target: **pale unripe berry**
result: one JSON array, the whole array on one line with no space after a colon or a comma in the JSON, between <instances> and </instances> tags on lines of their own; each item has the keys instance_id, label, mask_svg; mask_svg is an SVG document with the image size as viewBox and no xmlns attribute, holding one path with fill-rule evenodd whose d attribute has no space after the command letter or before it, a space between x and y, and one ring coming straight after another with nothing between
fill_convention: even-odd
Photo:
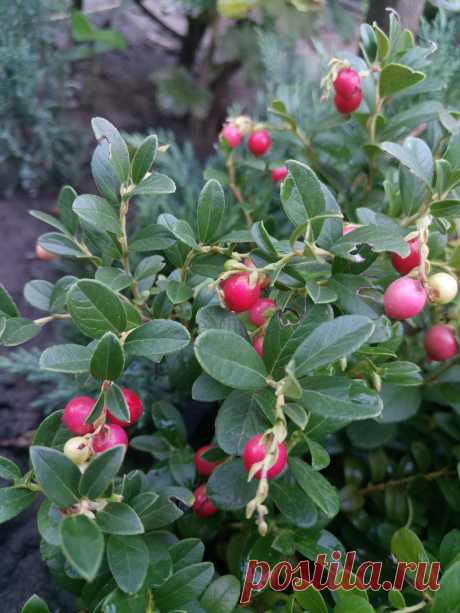
<instances>
[{"instance_id":1,"label":"pale unripe berry","mask_svg":"<svg viewBox=\"0 0 460 613\"><path fill-rule=\"evenodd\" d=\"M64 424L72 433L80 435L88 434L94 430L94 425L85 423L86 419L94 407L95 400L88 396L77 396L68 402L64 409L62 420Z\"/></svg>"},{"instance_id":2,"label":"pale unripe berry","mask_svg":"<svg viewBox=\"0 0 460 613\"><path fill-rule=\"evenodd\" d=\"M90 449L89 444L87 439L79 436L80 437L74 437L70 439L66 442L63 450L66 457L71 460L74 464L80 465L86 462L90 455Z\"/></svg>"},{"instance_id":3,"label":"pale unripe berry","mask_svg":"<svg viewBox=\"0 0 460 613\"><path fill-rule=\"evenodd\" d=\"M262 434L258 434L251 438L246 444L243 451L243 461L245 468L249 471L253 465L264 460L266 452ZM275 477L283 471L287 463L287 451L284 443L279 443L277 446L277 456L274 464L270 468L267 473L267 478L270 479ZM262 469L255 474L255 478L260 479L262 474Z\"/></svg>"},{"instance_id":4,"label":"pale unripe berry","mask_svg":"<svg viewBox=\"0 0 460 613\"><path fill-rule=\"evenodd\" d=\"M35 248L35 252L37 257L42 260L45 261L51 261L55 259L56 259L56 255L48 251L41 246L41 245L37 244Z\"/></svg>"},{"instance_id":5,"label":"pale unripe berry","mask_svg":"<svg viewBox=\"0 0 460 613\"><path fill-rule=\"evenodd\" d=\"M142 402L140 398L136 392L127 388L122 388L122 392L129 410L130 416L129 421L122 421L115 417L107 409L107 417L108 421L112 423L117 424L123 427L127 427L133 424L138 421L143 412L143 407Z\"/></svg>"},{"instance_id":6,"label":"pale unripe berry","mask_svg":"<svg viewBox=\"0 0 460 613\"><path fill-rule=\"evenodd\" d=\"M402 320L414 317L420 313L424 307L427 299L427 292L418 280L408 277L402 277L389 285L384 294L384 307L385 313L389 318Z\"/></svg>"},{"instance_id":7,"label":"pale unripe berry","mask_svg":"<svg viewBox=\"0 0 460 613\"><path fill-rule=\"evenodd\" d=\"M449 274L444 272L440 272L434 274L429 277L428 282L430 293L430 299L437 304L447 304L452 301L453 301L457 294L458 290L458 284L456 278Z\"/></svg>"},{"instance_id":8,"label":"pale unripe berry","mask_svg":"<svg viewBox=\"0 0 460 613\"><path fill-rule=\"evenodd\" d=\"M106 424L101 429L92 439L93 452L100 453L117 445L123 445L128 446L128 438L124 429L117 424Z\"/></svg>"},{"instance_id":9,"label":"pale unripe berry","mask_svg":"<svg viewBox=\"0 0 460 613\"><path fill-rule=\"evenodd\" d=\"M458 344L454 330L450 326L443 324L434 324L426 333L424 341L424 345L428 356L431 360L438 361L443 361L452 358L458 351Z\"/></svg>"}]
</instances>

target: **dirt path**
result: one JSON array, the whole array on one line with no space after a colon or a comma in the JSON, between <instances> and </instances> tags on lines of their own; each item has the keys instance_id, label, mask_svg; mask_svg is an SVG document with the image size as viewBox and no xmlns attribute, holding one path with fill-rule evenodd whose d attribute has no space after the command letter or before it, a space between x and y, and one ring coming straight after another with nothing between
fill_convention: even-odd
<instances>
[{"instance_id":1,"label":"dirt path","mask_svg":"<svg viewBox=\"0 0 460 613\"><path fill-rule=\"evenodd\" d=\"M37 593L47 601L53 613L72 613L75 609L73 601L52 579L39 553L39 537L36 527L36 505L11 521L0 526L0 550L2 554L2 571L0 575L0 610L5 613L18 613L22 605L33 593ZM7 287L24 316L36 317L40 314L28 305L22 295L23 284L32 279L53 279L54 274L51 266L36 259L34 249L37 237L47 229L45 225L29 216L28 209L35 208L49 212L53 204L53 199L32 200L16 196L13 200L0 201L0 282ZM43 417L29 405L36 393L30 386L24 385L19 381L15 384L3 384L0 380L0 439L16 439L24 433L35 429ZM27 448L9 445L0 449L0 455L7 456L26 470L28 453ZM23 347L49 342L53 332L47 331Z\"/></svg>"}]
</instances>

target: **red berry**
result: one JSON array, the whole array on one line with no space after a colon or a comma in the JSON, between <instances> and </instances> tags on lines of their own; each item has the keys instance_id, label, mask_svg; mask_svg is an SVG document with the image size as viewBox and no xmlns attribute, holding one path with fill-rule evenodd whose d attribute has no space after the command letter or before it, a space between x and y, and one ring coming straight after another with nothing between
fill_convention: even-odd
<instances>
[{"instance_id":1,"label":"red berry","mask_svg":"<svg viewBox=\"0 0 460 613\"><path fill-rule=\"evenodd\" d=\"M418 315L424 307L427 299L427 292L418 280L408 277L401 277L390 284L384 294L384 306L385 314L392 319L404 320Z\"/></svg>"},{"instance_id":2,"label":"red berry","mask_svg":"<svg viewBox=\"0 0 460 613\"><path fill-rule=\"evenodd\" d=\"M252 345L253 347L257 352L260 356L262 359L264 356L264 350L263 346L264 342L264 336L265 335L261 334L257 336L253 339Z\"/></svg>"},{"instance_id":3,"label":"red berry","mask_svg":"<svg viewBox=\"0 0 460 613\"><path fill-rule=\"evenodd\" d=\"M348 114L353 112L357 110L361 103L363 96L361 91L358 91L354 94L348 98L343 97L336 93L335 100L335 105L337 110L341 113Z\"/></svg>"},{"instance_id":4,"label":"red berry","mask_svg":"<svg viewBox=\"0 0 460 613\"><path fill-rule=\"evenodd\" d=\"M277 307L276 303L272 300L267 298L261 298L252 306L249 312L249 317L251 322L258 327L263 325L266 321L266 320L270 318L274 311L276 311Z\"/></svg>"},{"instance_id":5,"label":"red berry","mask_svg":"<svg viewBox=\"0 0 460 613\"><path fill-rule=\"evenodd\" d=\"M126 388L122 388L122 392L127 403L130 415L130 421L122 421L118 419L114 416L107 410L107 416L108 420L112 423L117 424L123 427L127 427L134 424L139 419L143 412L143 407L142 402L140 398L137 393L132 390Z\"/></svg>"},{"instance_id":6,"label":"red berry","mask_svg":"<svg viewBox=\"0 0 460 613\"><path fill-rule=\"evenodd\" d=\"M93 437L92 442L93 450L97 453L105 451L117 445L123 444L128 448L128 438L124 429L117 424L105 424L97 434Z\"/></svg>"},{"instance_id":7,"label":"red berry","mask_svg":"<svg viewBox=\"0 0 460 613\"><path fill-rule=\"evenodd\" d=\"M221 138L225 141L229 148L233 149L239 146L242 140L242 136L241 132L237 126L228 122L224 126L221 132Z\"/></svg>"},{"instance_id":8,"label":"red berry","mask_svg":"<svg viewBox=\"0 0 460 613\"><path fill-rule=\"evenodd\" d=\"M443 324L436 324L427 331L425 336L424 343L427 354L430 359L436 361L443 361L451 358L458 352L458 344L454 330L450 326Z\"/></svg>"},{"instance_id":9,"label":"red berry","mask_svg":"<svg viewBox=\"0 0 460 613\"><path fill-rule=\"evenodd\" d=\"M248 148L250 152L254 155L258 157L264 155L270 148L272 144L272 140L270 134L268 130L263 129L261 130L255 130L250 136L248 140Z\"/></svg>"},{"instance_id":10,"label":"red berry","mask_svg":"<svg viewBox=\"0 0 460 613\"><path fill-rule=\"evenodd\" d=\"M288 174L288 169L286 166L282 166L272 170L271 175L272 180L276 183L280 182L285 179Z\"/></svg>"},{"instance_id":11,"label":"red berry","mask_svg":"<svg viewBox=\"0 0 460 613\"><path fill-rule=\"evenodd\" d=\"M337 95L343 98L349 98L355 95L356 93L361 91L361 77L353 68L344 68L339 71L333 84Z\"/></svg>"},{"instance_id":12,"label":"red berry","mask_svg":"<svg viewBox=\"0 0 460 613\"><path fill-rule=\"evenodd\" d=\"M51 261L55 259L56 259L56 255L48 251L38 244L37 244L35 248L35 252L37 257L42 260L47 261Z\"/></svg>"},{"instance_id":13,"label":"red berry","mask_svg":"<svg viewBox=\"0 0 460 613\"><path fill-rule=\"evenodd\" d=\"M202 457L202 454L213 446L209 445L205 445L198 449L195 454L194 457L196 469L199 474L203 476L210 476L216 467L222 463L221 461L211 462Z\"/></svg>"},{"instance_id":14,"label":"red berry","mask_svg":"<svg viewBox=\"0 0 460 613\"><path fill-rule=\"evenodd\" d=\"M86 418L90 413L94 406L95 400L87 396L77 396L68 402L64 409L62 420L64 424L72 433L80 435L88 434L94 430L94 425L85 423Z\"/></svg>"},{"instance_id":15,"label":"red berry","mask_svg":"<svg viewBox=\"0 0 460 613\"><path fill-rule=\"evenodd\" d=\"M259 434L251 438L246 444L243 451L243 461L245 468L249 471L253 465L264 460L266 454L266 450L262 441L263 435ZM270 479L275 477L283 471L287 462L287 452L284 443L278 443L278 452L276 460L273 466L267 471L267 478ZM259 470L255 475L256 479L260 479L262 470Z\"/></svg>"},{"instance_id":16,"label":"red berry","mask_svg":"<svg viewBox=\"0 0 460 613\"><path fill-rule=\"evenodd\" d=\"M207 496L206 486L204 484L200 484L196 489L193 494L194 494L195 500L193 504L193 508L195 512L198 517L209 517L217 513L218 510L213 503Z\"/></svg>"},{"instance_id":17,"label":"red berry","mask_svg":"<svg viewBox=\"0 0 460 613\"><path fill-rule=\"evenodd\" d=\"M252 288L250 281L250 273L242 272L231 276L222 283L222 287L224 295L224 300L228 309L239 313L250 309L256 302L259 298L260 294L260 286L257 282Z\"/></svg>"},{"instance_id":18,"label":"red berry","mask_svg":"<svg viewBox=\"0 0 460 613\"><path fill-rule=\"evenodd\" d=\"M395 253L391 253L391 262L394 268L402 275L406 275L414 269L420 265L421 257L420 248L420 244L418 238L413 239L408 241L408 244L410 251L409 255L405 257L402 257Z\"/></svg>"}]
</instances>

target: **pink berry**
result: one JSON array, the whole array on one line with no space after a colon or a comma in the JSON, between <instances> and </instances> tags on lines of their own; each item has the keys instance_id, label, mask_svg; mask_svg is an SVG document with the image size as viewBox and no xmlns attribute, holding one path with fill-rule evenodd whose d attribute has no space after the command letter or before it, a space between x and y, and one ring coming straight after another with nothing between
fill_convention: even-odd
<instances>
[{"instance_id":1,"label":"pink berry","mask_svg":"<svg viewBox=\"0 0 460 613\"><path fill-rule=\"evenodd\" d=\"M124 429L117 424L105 424L97 434L92 438L92 444L94 452L99 453L121 444L128 448L128 438Z\"/></svg>"},{"instance_id":2,"label":"pink berry","mask_svg":"<svg viewBox=\"0 0 460 613\"><path fill-rule=\"evenodd\" d=\"M351 68L344 68L339 71L333 84L337 95L343 98L349 98L353 96L361 90L361 78L358 72Z\"/></svg>"},{"instance_id":3,"label":"pink berry","mask_svg":"<svg viewBox=\"0 0 460 613\"><path fill-rule=\"evenodd\" d=\"M344 225L342 231L343 236L345 236L359 227L358 225L352 223L348 223Z\"/></svg>"},{"instance_id":4,"label":"pink berry","mask_svg":"<svg viewBox=\"0 0 460 613\"><path fill-rule=\"evenodd\" d=\"M270 148L272 144L272 140L270 134L268 130L263 129L261 130L255 130L250 136L248 140L248 148L251 153L257 157L264 155Z\"/></svg>"},{"instance_id":5,"label":"pink berry","mask_svg":"<svg viewBox=\"0 0 460 613\"><path fill-rule=\"evenodd\" d=\"M271 177L273 181L273 182L278 183L285 179L288 174L288 168L285 166L280 166L282 167L274 168L271 172Z\"/></svg>"},{"instance_id":6,"label":"pink berry","mask_svg":"<svg viewBox=\"0 0 460 613\"><path fill-rule=\"evenodd\" d=\"M62 420L64 424L72 433L80 435L88 434L94 430L94 425L85 423L86 418L90 413L94 406L95 400L88 396L77 396L68 402L64 409Z\"/></svg>"},{"instance_id":7,"label":"pink berry","mask_svg":"<svg viewBox=\"0 0 460 613\"><path fill-rule=\"evenodd\" d=\"M231 276L222 283L222 287L224 295L224 300L228 309L237 313L245 311L251 308L257 301L260 295L260 286L257 282L252 288L250 281L250 273L242 272Z\"/></svg>"},{"instance_id":8,"label":"pink berry","mask_svg":"<svg viewBox=\"0 0 460 613\"><path fill-rule=\"evenodd\" d=\"M424 307L427 299L427 292L418 280L408 277L401 277L390 284L384 294L384 306L385 314L392 319L404 320L418 315Z\"/></svg>"},{"instance_id":9,"label":"pink berry","mask_svg":"<svg viewBox=\"0 0 460 613\"><path fill-rule=\"evenodd\" d=\"M264 350L263 346L264 342L264 336L265 335L261 334L257 336L253 339L252 345L253 347L257 352L260 356L262 359L264 356Z\"/></svg>"},{"instance_id":10,"label":"pink berry","mask_svg":"<svg viewBox=\"0 0 460 613\"><path fill-rule=\"evenodd\" d=\"M207 496L206 486L204 484L200 484L196 489L193 494L194 494L195 500L193 504L193 508L197 516L202 518L206 517L210 517L218 512L218 510L213 503Z\"/></svg>"},{"instance_id":11,"label":"pink berry","mask_svg":"<svg viewBox=\"0 0 460 613\"><path fill-rule=\"evenodd\" d=\"M57 256L43 248L41 245L37 244L35 250L36 256L40 259L44 261L50 261L55 260Z\"/></svg>"},{"instance_id":12,"label":"pink berry","mask_svg":"<svg viewBox=\"0 0 460 613\"><path fill-rule=\"evenodd\" d=\"M274 311L276 311L277 307L276 303L272 300L267 298L261 298L252 306L249 312L249 318L253 324L259 327L264 325L265 321L270 318Z\"/></svg>"},{"instance_id":13,"label":"pink berry","mask_svg":"<svg viewBox=\"0 0 460 613\"><path fill-rule=\"evenodd\" d=\"M194 456L195 466L198 473L203 476L210 476L216 467L222 463L221 461L211 462L202 457L202 454L213 447L210 445L205 445L197 450Z\"/></svg>"},{"instance_id":14,"label":"pink berry","mask_svg":"<svg viewBox=\"0 0 460 613\"><path fill-rule=\"evenodd\" d=\"M430 359L436 361L443 361L451 358L458 352L458 344L455 333L452 327L444 324L436 324L427 331L425 336L424 343L427 354Z\"/></svg>"},{"instance_id":15,"label":"pink berry","mask_svg":"<svg viewBox=\"0 0 460 613\"><path fill-rule=\"evenodd\" d=\"M221 132L221 137L226 143L229 148L233 149L239 146L242 140L242 136L241 132L237 126L228 122L224 126Z\"/></svg>"},{"instance_id":16,"label":"pink berry","mask_svg":"<svg viewBox=\"0 0 460 613\"><path fill-rule=\"evenodd\" d=\"M262 441L263 435L259 434L251 438L246 444L243 451L243 461L245 468L249 471L253 465L264 460L266 453L265 446ZM271 479L280 474L285 468L287 461L287 452L284 443L278 443L278 452L276 460L273 466L267 471L267 478ZM256 479L260 479L262 470L259 470L255 475Z\"/></svg>"},{"instance_id":17,"label":"pink berry","mask_svg":"<svg viewBox=\"0 0 460 613\"><path fill-rule=\"evenodd\" d=\"M361 91L359 90L349 98L345 98L336 93L335 100L335 104L337 111L344 114L348 114L353 112L357 110L361 103L363 96Z\"/></svg>"},{"instance_id":18,"label":"pink berry","mask_svg":"<svg viewBox=\"0 0 460 613\"><path fill-rule=\"evenodd\" d=\"M130 421L122 421L118 419L114 416L107 410L107 417L110 422L116 424L123 427L127 427L133 425L139 419L143 412L143 407L142 402L140 398L137 393L132 390L126 388L122 388L122 392L124 396L129 409L130 417Z\"/></svg>"},{"instance_id":19,"label":"pink berry","mask_svg":"<svg viewBox=\"0 0 460 613\"><path fill-rule=\"evenodd\" d=\"M420 244L418 238L413 239L408 241L408 244L410 251L409 255L405 257L402 257L395 253L391 253L391 262L394 268L402 275L406 275L414 269L420 265L421 257L420 248Z\"/></svg>"}]
</instances>

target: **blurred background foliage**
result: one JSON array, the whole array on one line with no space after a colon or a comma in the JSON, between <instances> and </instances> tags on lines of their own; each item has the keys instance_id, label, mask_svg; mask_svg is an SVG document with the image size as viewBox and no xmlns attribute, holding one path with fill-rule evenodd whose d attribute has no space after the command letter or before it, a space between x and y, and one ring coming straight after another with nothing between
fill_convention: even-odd
<instances>
[{"instance_id":1,"label":"blurred background foliage","mask_svg":"<svg viewBox=\"0 0 460 613\"><path fill-rule=\"evenodd\" d=\"M447 84L438 94L448 101L456 99L460 62L458 2L445 0L386 0L182 0L13 0L0 4L0 141L1 145L0 192L7 195L19 189L37 195L40 190L51 190L64 181L79 185L88 180L79 171L88 149L83 136L88 113L110 115L123 109L125 129L141 128L130 108L130 92L124 80L117 94L117 78L127 71L124 61L142 65L132 79L145 98L146 113L142 117L144 127L166 126L179 133L181 143L188 139L192 144L182 148L172 147L177 162L184 155L184 185L190 183L190 160L195 150L200 158L208 156L229 106L237 104L244 110L257 108L263 116L267 100L286 89L303 104L305 122L315 121L320 108L318 91L319 75L324 72L325 59L338 50L356 50L359 22L375 20L386 28L389 5L400 12L404 25L417 29L420 16L424 15L417 33L420 41L432 41L438 46L431 70L438 82ZM99 92L106 79L113 80L109 100ZM169 140L174 144L174 134L168 134Z\"/></svg>"}]
</instances>

